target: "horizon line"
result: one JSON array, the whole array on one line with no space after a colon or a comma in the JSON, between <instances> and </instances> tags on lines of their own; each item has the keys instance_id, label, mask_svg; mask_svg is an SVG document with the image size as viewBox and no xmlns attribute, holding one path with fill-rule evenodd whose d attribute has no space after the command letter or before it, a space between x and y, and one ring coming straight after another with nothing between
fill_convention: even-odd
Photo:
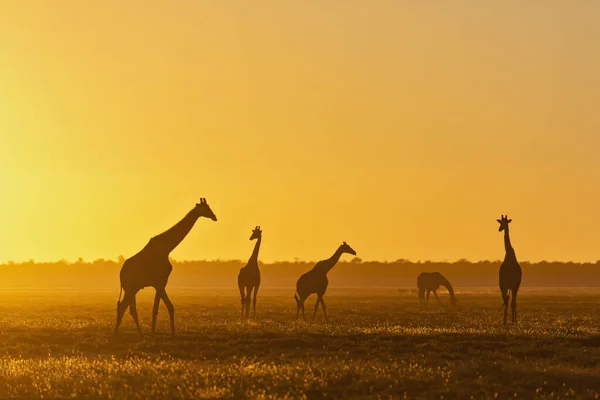
<instances>
[{"instance_id":1,"label":"horizon line","mask_svg":"<svg viewBox=\"0 0 600 400\"><path fill-rule=\"evenodd\" d=\"M391 264L395 263L422 264L430 263L435 264L445 264L468 263L474 264L481 263L501 263L503 259L490 260L492 259L484 259L475 261L465 258L461 258L454 260L415 260L400 258L393 260L365 260L359 257L355 257L352 259L338 261L341 263L372 263ZM92 264L98 262L109 262L120 263L128 259L123 256L119 256L115 259L111 258L97 258L93 260L87 260L81 257L71 260L65 258L50 261L46 260L36 260L32 258L25 260L6 260L0 261L0 265L8 265L34 263L35 264L61 264L59 263L74 264L80 263L87 264ZM169 257L169 260L176 263L199 262L215 263L224 262L230 262L243 263L247 261L240 259L177 259ZM526 260L520 261L520 263L532 264L547 263L564 263L587 264L600 264L600 259L592 261L554 260L551 261L542 259L534 261ZM296 258L293 260L284 260L264 261L258 260L262 264L295 263L315 263L320 260L301 260Z\"/></svg>"}]
</instances>

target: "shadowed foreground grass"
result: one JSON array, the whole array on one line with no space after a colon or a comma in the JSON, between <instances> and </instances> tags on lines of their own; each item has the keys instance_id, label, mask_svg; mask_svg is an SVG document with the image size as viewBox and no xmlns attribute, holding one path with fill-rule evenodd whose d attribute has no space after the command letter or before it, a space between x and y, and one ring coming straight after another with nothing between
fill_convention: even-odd
<instances>
[{"instance_id":1,"label":"shadowed foreground grass","mask_svg":"<svg viewBox=\"0 0 600 400\"><path fill-rule=\"evenodd\" d=\"M112 337L116 301L114 293L16 293L0 295L0 397L43 398L70 397L131 398L320 398L324 397L363 398L465 398L523 397L556 398L598 398L600 390L600 292L582 291L525 291L520 297L520 325L502 327L501 299L497 292L458 293L459 308L451 311L439 307L433 298L428 310L420 310L416 293L392 290L365 291L330 290L326 299L331 322L324 323L320 312L315 323L294 321L295 303L288 291L264 290L259 293L257 320L241 321L239 298L232 292L217 289L194 294L184 291L169 293L176 307L177 337L168 336L168 314L161 304L157 338L138 339L131 318L127 313L119 338ZM152 291L146 290L138 298L138 309L143 327L148 333L151 314ZM315 298L309 298L307 309L311 315Z\"/></svg>"}]
</instances>

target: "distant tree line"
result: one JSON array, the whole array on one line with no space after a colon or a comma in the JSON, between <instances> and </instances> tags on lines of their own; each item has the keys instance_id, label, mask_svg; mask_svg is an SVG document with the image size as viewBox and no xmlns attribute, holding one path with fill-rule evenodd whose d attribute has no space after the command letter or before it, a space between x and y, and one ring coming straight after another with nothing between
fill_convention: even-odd
<instances>
[{"instance_id":1,"label":"distant tree line","mask_svg":"<svg viewBox=\"0 0 600 400\"><path fill-rule=\"evenodd\" d=\"M356 258L350 261L340 261L329 274L330 287L351 288L400 287L415 287L417 275L421 272L434 271L441 272L457 287L496 287L498 283L498 269L501 261L486 261L472 262L463 259L455 262L411 261L401 259L391 262L366 261ZM122 256L118 261L100 259L89 263L79 258L76 262L60 261L51 263L30 261L0 264L0 288L17 289L52 290L61 288L95 290L119 290L119 271L124 260ZM550 262L543 261L534 263L520 262L523 269L523 287L600 287L600 263ZM174 289L179 288L210 287L235 288L238 271L246 262L238 260L191 261L172 261L174 269L169 281L169 286ZM314 262L298 261L283 261L260 264L263 288L294 288L298 277L313 267Z\"/></svg>"}]
</instances>

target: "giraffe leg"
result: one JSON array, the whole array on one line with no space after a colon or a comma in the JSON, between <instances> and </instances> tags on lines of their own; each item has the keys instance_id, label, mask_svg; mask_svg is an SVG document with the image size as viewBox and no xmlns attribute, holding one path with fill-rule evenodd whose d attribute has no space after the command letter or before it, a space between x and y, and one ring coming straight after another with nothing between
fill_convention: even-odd
<instances>
[{"instance_id":1,"label":"giraffe leg","mask_svg":"<svg viewBox=\"0 0 600 400\"><path fill-rule=\"evenodd\" d=\"M513 324L516 324L517 322L517 312L516 310L517 306L516 302L517 294L517 290L511 290L512 296L511 304L512 316L512 320Z\"/></svg>"},{"instance_id":2,"label":"giraffe leg","mask_svg":"<svg viewBox=\"0 0 600 400\"><path fill-rule=\"evenodd\" d=\"M303 305L304 299L303 299L297 295L295 295L294 298L295 299L297 303L297 307L296 320L298 319L301 308L303 308Z\"/></svg>"},{"instance_id":3,"label":"giraffe leg","mask_svg":"<svg viewBox=\"0 0 600 400\"><path fill-rule=\"evenodd\" d=\"M251 296L253 288L252 286L247 286L246 288L245 307L245 313L247 319L249 316L251 300Z\"/></svg>"},{"instance_id":4,"label":"giraffe leg","mask_svg":"<svg viewBox=\"0 0 600 400\"><path fill-rule=\"evenodd\" d=\"M442 305L441 301L440 301L439 297L436 292L436 290L433 290L433 293L437 300L440 305Z\"/></svg>"},{"instance_id":5,"label":"giraffe leg","mask_svg":"<svg viewBox=\"0 0 600 400\"><path fill-rule=\"evenodd\" d=\"M130 294L126 293L124 296L122 301L117 303L117 313L116 324L114 332L114 335L117 335L120 324L121 324L122 318L125 312L129 306L131 301L132 297Z\"/></svg>"},{"instance_id":6,"label":"giraffe leg","mask_svg":"<svg viewBox=\"0 0 600 400\"><path fill-rule=\"evenodd\" d=\"M143 333L141 328L139 322L136 304L136 298L134 295L130 303L130 313L133 318L135 324L137 329L141 339L142 337L143 339Z\"/></svg>"},{"instance_id":7,"label":"giraffe leg","mask_svg":"<svg viewBox=\"0 0 600 400\"><path fill-rule=\"evenodd\" d=\"M259 287L259 285L257 285L254 287L253 298L253 317L257 316L256 315L256 310L257 294Z\"/></svg>"},{"instance_id":8,"label":"giraffe leg","mask_svg":"<svg viewBox=\"0 0 600 400\"><path fill-rule=\"evenodd\" d=\"M314 311L312 319L313 322L315 319L316 315L320 302L320 297L318 297L316 302L315 304Z\"/></svg>"},{"instance_id":9,"label":"giraffe leg","mask_svg":"<svg viewBox=\"0 0 600 400\"><path fill-rule=\"evenodd\" d=\"M305 312L305 302L306 298L301 298L300 303L300 305L302 313L303 320L306 321Z\"/></svg>"},{"instance_id":10,"label":"giraffe leg","mask_svg":"<svg viewBox=\"0 0 600 400\"><path fill-rule=\"evenodd\" d=\"M171 336L175 336L174 312L174 307L167 294L165 290L163 288L160 293L161 298L165 304L168 310L170 318L171 332Z\"/></svg>"},{"instance_id":11,"label":"giraffe leg","mask_svg":"<svg viewBox=\"0 0 600 400\"><path fill-rule=\"evenodd\" d=\"M503 298L504 310L504 325L506 325L507 321L507 313L508 309L509 295L508 290L501 290L502 298Z\"/></svg>"},{"instance_id":12,"label":"giraffe leg","mask_svg":"<svg viewBox=\"0 0 600 400\"><path fill-rule=\"evenodd\" d=\"M326 322L327 320L328 322L328 317L327 315L326 308L323 297L321 295L320 300L321 306L323 310Z\"/></svg>"},{"instance_id":13,"label":"giraffe leg","mask_svg":"<svg viewBox=\"0 0 600 400\"><path fill-rule=\"evenodd\" d=\"M154 301L152 313L152 320L151 335L153 336L155 335L155 331L157 318L159 312L160 296L158 291L156 291Z\"/></svg>"},{"instance_id":14,"label":"giraffe leg","mask_svg":"<svg viewBox=\"0 0 600 400\"><path fill-rule=\"evenodd\" d=\"M419 289L419 299L421 307L423 307L425 304L425 300L424 298L425 294L425 290L420 288Z\"/></svg>"},{"instance_id":15,"label":"giraffe leg","mask_svg":"<svg viewBox=\"0 0 600 400\"><path fill-rule=\"evenodd\" d=\"M239 283L239 288L241 299L241 313L243 319L244 317L244 309L245 299L244 286L240 284Z\"/></svg>"},{"instance_id":16,"label":"giraffe leg","mask_svg":"<svg viewBox=\"0 0 600 400\"><path fill-rule=\"evenodd\" d=\"M427 307L428 303L430 294L430 290L428 289L426 293L425 307L426 305Z\"/></svg>"}]
</instances>

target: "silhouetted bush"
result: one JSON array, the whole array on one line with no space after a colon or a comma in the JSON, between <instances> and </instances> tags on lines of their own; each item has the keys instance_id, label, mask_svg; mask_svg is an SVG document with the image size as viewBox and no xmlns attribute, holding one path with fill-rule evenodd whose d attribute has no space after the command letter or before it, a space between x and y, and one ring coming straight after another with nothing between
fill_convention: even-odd
<instances>
[{"instance_id":1,"label":"silhouetted bush","mask_svg":"<svg viewBox=\"0 0 600 400\"><path fill-rule=\"evenodd\" d=\"M462 287L496 287L498 283L498 272L500 261L488 261L470 262L464 259L454 262L410 261L401 259L393 262L380 262L355 260L339 262L329 274L330 287L411 287L416 285L416 278L419 273L438 271L448 278L458 291ZM0 265L0 288L9 289L53 290L58 289L119 290L119 271L124 260L118 261L100 259L89 263L82 260L71 262L63 260L51 263L38 263L31 260L19 263L11 262ZM522 287L600 287L600 263L548 262L544 261L537 263L520 262L523 269ZM172 261L174 269L169 280L169 288L220 287L236 288L238 271L246 264L241 260L193 261ZM262 287L277 287L294 289L299 276L313 267L314 262L297 261L261 263Z\"/></svg>"}]
</instances>

